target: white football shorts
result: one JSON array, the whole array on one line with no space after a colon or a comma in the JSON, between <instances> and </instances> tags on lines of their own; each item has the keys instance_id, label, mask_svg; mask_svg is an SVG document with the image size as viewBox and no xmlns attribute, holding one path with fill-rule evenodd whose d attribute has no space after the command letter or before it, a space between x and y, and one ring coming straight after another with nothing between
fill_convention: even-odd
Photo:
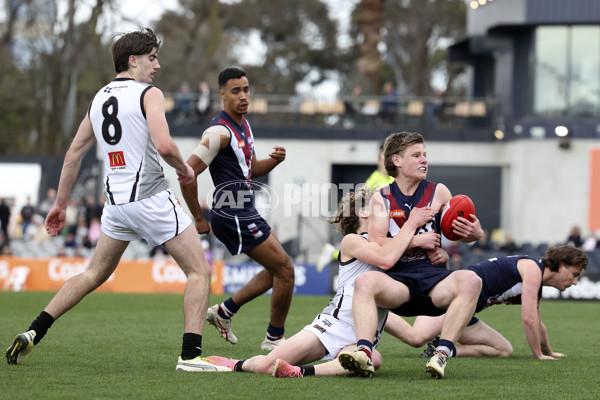
<instances>
[{"instance_id":1,"label":"white football shorts","mask_svg":"<svg viewBox=\"0 0 600 400\"><path fill-rule=\"evenodd\" d=\"M101 220L101 228L104 233L114 239L125 241L131 241L143 239L152 247L163 244L182 232L191 224L191 220L187 215L174 195L170 190L164 190L152 196L138 201L117 205L105 204Z\"/></svg>"},{"instance_id":2,"label":"white football shorts","mask_svg":"<svg viewBox=\"0 0 600 400\"><path fill-rule=\"evenodd\" d=\"M327 314L319 313L311 324L305 326L304 329L311 332L316 335L328 352L321 360L326 361L332 360L336 358L338 353L346 346L353 344L357 342L355 331L353 326L346 323Z\"/></svg>"}]
</instances>

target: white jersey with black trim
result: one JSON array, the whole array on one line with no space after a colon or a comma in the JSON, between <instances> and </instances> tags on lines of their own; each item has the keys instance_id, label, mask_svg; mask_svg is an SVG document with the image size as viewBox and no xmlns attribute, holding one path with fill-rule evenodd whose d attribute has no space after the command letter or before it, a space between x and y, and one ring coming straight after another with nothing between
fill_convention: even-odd
<instances>
[{"instance_id":1,"label":"white jersey with black trim","mask_svg":"<svg viewBox=\"0 0 600 400\"><path fill-rule=\"evenodd\" d=\"M91 102L88 113L105 165L105 196L109 204L122 204L144 199L168 188L160 161L160 157L148 129L143 103L144 93L154 86L127 78L118 78L99 90Z\"/></svg>"},{"instance_id":2,"label":"white jersey with black trim","mask_svg":"<svg viewBox=\"0 0 600 400\"><path fill-rule=\"evenodd\" d=\"M371 271L381 271L381 269L375 266L354 258L346 262L339 262L338 289L336 293L331 299L328 305L323 309L322 313L330 315L354 327L352 308L354 285L355 278L364 273ZM387 321L388 310L383 308L377 307L378 317L378 328L376 338L379 338ZM360 236L368 240L368 235L362 232Z\"/></svg>"}]
</instances>

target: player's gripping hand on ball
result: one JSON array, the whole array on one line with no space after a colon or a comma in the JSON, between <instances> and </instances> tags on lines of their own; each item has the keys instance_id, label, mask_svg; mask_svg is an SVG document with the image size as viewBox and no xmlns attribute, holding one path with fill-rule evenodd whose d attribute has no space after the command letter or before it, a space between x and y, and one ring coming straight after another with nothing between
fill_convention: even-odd
<instances>
[{"instance_id":1,"label":"player's gripping hand on ball","mask_svg":"<svg viewBox=\"0 0 600 400\"><path fill-rule=\"evenodd\" d=\"M483 231L480 222L477 217L473 214L471 214L469 219L463 217L459 217L453 221L453 232L461 237L463 241L470 242L477 241L483 237Z\"/></svg>"}]
</instances>

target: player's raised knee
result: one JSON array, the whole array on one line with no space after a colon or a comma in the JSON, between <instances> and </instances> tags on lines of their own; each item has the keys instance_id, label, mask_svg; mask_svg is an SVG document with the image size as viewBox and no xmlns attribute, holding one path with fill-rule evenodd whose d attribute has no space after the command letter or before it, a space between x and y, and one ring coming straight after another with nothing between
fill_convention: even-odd
<instances>
[{"instance_id":1,"label":"player's raised knee","mask_svg":"<svg viewBox=\"0 0 600 400\"><path fill-rule=\"evenodd\" d=\"M360 292L371 291L375 287L376 283L374 272L367 272L355 278L354 285L354 289L355 293Z\"/></svg>"},{"instance_id":2,"label":"player's raised knee","mask_svg":"<svg viewBox=\"0 0 600 400\"><path fill-rule=\"evenodd\" d=\"M468 291L468 293L475 293L477 296L481 290L482 286L482 280L475 272L471 271L463 270L459 281L461 287L461 291Z\"/></svg>"}]
</instances>

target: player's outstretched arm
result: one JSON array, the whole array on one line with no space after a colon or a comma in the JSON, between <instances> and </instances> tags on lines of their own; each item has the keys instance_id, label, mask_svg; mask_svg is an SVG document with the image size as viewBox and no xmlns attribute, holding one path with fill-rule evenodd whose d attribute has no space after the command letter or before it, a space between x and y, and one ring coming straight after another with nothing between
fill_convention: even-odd
<instances>
[{"instance_id":1,"label":"player's outstretched arm","mask_svg":"<svg viewBox=\"0 0 600 400\"><path fill-rule=\"evenodd\" d=\"M57 198L56 203L49 213L46 219L45 226L48 233L55 237L61 231L64 226L66 218L66 210L70 194L73 186L79 173L83 157L95 142L95 138L89 117L86 114L80 125L73 141L65 156L62 170L57 191Z\"/></svg>"},{"instance_id":2,"label":"player's outstretched arm","mask_svg":"<svg viewBox=\"0 0 600 400\"><path fill-rule=\"evenodd\" d=\"M542 326L539 308L538 292L542 282L542 274L535 261L528 259L522 259L518 262L517 267L522 278L522 292L521 296L522 308L522 320L525 332L526 339L535 358L546 360L555 360L555 357L544 355L542 349Z\"/></svg>"}]
</instances>

